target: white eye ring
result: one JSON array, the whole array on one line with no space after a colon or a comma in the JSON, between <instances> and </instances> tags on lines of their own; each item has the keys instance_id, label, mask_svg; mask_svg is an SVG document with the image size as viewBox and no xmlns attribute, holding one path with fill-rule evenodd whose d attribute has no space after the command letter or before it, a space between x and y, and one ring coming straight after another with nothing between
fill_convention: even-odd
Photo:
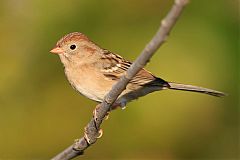
<instances>
[{"instance_id":1,"label":"white eye ring","mask_svg":"<svg viewBox=\"0 0 240 160\"><path fill-rule=\"evenodd\" d=\"M70 49L73 50L77 49L76 48L76 46L77 45L74 44L70 45Z\"/></svg>"}]
</instances>

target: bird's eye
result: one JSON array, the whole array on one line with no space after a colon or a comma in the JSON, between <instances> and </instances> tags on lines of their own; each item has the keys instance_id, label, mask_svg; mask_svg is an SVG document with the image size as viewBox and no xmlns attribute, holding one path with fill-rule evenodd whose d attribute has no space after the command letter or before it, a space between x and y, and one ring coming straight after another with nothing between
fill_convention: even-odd
<instances>
[{"instance_id":1,"label":"bird's eye","mask_svg":"<svg viewBox=\"0 0 240 160\"><path fill-rule=\"evenodd\" d=\"M72 50L76 49L76 44L75 46L74 44L70 46L71 51Z\"/></svg>"}]
</instances>

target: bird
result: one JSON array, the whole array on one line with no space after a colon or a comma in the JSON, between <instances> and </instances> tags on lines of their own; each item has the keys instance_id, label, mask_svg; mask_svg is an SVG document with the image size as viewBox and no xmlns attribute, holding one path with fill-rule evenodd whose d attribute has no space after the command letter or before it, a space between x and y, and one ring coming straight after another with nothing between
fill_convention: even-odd
<instances>
[{"instance_id":1,"label":"bird","mask_svg":"<svg viewBox=\"0 0 240 160\"><path fill-rule=\"evenodd\" d=\"M88 98L94 101L101 103L104 99L105 95L110 91L112 87L124 74L131 65L132 63L119 55L101 47L92 41L85 35L79 32L74 32L68 34L64 36L57 42L55 46L50 52L59 55L61 61L64 67L64 71L67 78L71 86L78 92ZM195 92L202 93L214 96L219 97L225 96L225 93L218 91L206 88L190 85L166 81L154 75L150 72L143 68L130 80L130 81L127 85L125 90L121 93L115 102L112 106L113 109L118 107L125 108L126 104L131 101L155 91L159 91L168 89L173 90L178 90Z\"/></svg>"}]
</instances>

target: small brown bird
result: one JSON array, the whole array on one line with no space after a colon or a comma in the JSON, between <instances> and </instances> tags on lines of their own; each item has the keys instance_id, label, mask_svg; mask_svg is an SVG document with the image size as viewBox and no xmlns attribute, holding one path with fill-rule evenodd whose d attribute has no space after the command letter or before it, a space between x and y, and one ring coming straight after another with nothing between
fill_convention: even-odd
<instances>
[{"instance_id":1,"label":"small brown bird","mask_svg":"<svg viewBox=\"0 0 240 160\"><path fill-rule=\"evenodd\" d=\"M105 95L109 92L111 88L120 78L129 67L132 63L126 60L120 56L100 47L83 34L78 32L74 32L66 35L58 41L56 45L50 52L53 53L58 54L65 68L65 73L69 82L73 88L88 98L98 102L102 102ZM220 97L225 95L224 93L217 91L205 88L195 86L176 83L172 82L168 82L162 79L155 76L151 73L145 69L141 69L133 79L129 83L126 88L113 105L115 109L117 106L124 107L126 106L126 103L152 92L167 89L180 90L196 92L203 93L211 95Z\"/></svg>"}]
</instances>

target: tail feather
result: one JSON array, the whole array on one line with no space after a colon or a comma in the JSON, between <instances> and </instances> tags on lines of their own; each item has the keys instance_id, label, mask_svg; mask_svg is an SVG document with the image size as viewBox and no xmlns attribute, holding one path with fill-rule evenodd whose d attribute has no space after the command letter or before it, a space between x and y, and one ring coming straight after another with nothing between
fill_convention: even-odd
<instances>
[{"instance_id":1,"label":"tail feather","mask_svg":"<svg viewBox=\"0 0 240 160\"><path fill-rule=\"evenodd\" d=\"M203 93L214 96L221 97L226 96L226 94L222 92L214 90L201 87L191 85L179 84L181 83L168 82L169 86L169 89L178 90L189 91Z\"/></svg>"}]
</instances>

